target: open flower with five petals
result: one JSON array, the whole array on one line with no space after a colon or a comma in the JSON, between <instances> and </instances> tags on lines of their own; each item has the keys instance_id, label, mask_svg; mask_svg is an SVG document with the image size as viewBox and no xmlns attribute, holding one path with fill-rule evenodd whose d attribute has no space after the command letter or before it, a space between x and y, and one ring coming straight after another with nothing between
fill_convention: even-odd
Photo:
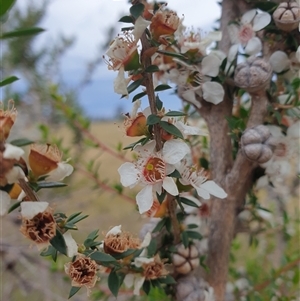
<instances>
[{"instance_id":1,"label":"open flower with five petals","mask_svg":"<svg viewBox=\"0 0 300 301\"><path fill-rule=\"evenodd\" d=\"M259 53L262 49L262 44L260 40L256 35L256 33L266 27L271 21L271 17L269 13L265 12L260 12L255 9L251 9L244 14L241 19L240 25L234 24L230 24L228 27L230 38L234 48L238 51L236 45L242 45L246 54L253 55Z\"/></svg>"},{"instance_id":2,"label":"open flower with five petals","mask_svg":"<svg viewBox=\"0 0 300 301\"><path fill-rule=\"evenodd\" d=\"M182 185L189 185L193 186L196 190L198 195L204 199L210 199L210 195L223 199L227 197L227 193L218 185L212 180L207 180L203 170L197 171L195 167L189 167L184 159L180 164L176 165L176 169L180 172L181 176L179 180Z\"/></svg>"},{"instance_id":3,"label":"open flower with five petals","mask_svg":"<svg viewBox=\"0 0 300 301\"><path fill-rule=\"evenodd\" d=\"M173 178L169 176L175 169L174 165L184 158L190 151L190 149L187 144L180 140L174 139L166 141L161 151L155 151L156 142L152 141L142 146L138 146L134 149L139 153L139 159L134 163L127 162L121 165L118 171L121 178L121 182L123 186L132 188L138 184L145 186L136 196L136 200L141 214L150 209L154 200L153 194L156 193L161 194L163 189L172 195L178 195L178 190Z\"/></svg>"}]
</instances>

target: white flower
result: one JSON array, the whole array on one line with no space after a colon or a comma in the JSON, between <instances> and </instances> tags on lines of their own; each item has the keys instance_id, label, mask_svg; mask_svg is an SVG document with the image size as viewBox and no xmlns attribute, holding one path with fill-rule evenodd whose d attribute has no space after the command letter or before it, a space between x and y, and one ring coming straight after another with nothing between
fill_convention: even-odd
<instances>
[{"instance_id":1,"label":"white flower","mask_svg":"<svg viewBox=\"0 0 300 301\"><path fill-rule=\"evenodd\" d=\"M222 62L220 58L214 54L209 54L203 58L200 66L189 65L179 60L174 59L174 61L186 68L186 73L181 73L181 76L174 81L180 86L182 86L182 82L184 82L184 87L186 91L182 93L183 98L189 101L199 107L200 105L196 98L196 94L203 97L205 101L215 104L215 105L223 101L224 93L225 95L222 85L216 82L211 82L211 77L216 77L219 73L219 69Z\"/></svg>"},{"instance_id":2,"label":"white flower","mask_svg":"<svg viewBox=\"0 0 300 301\"><path fill-rule=\"evenodd\" d=\"M204 175L202 169L200 172L196 172L194 168L188 167L184 161L180 163L182 165L177 166L177 170L180 172L181 176L182 177L178 180L184 185L192 185L196 190L199 196L203 198L204 199L210 199L210 195L216 196L217 197L221 199L223 199L227 197L227 193L219 186L213 181L209 180L208 182L207 179Z\"/></svg>"},{"instance_id":3,"label":"white flower","mask_svg":"<svg viewBox=\"0 0 300 301\"><path fill-rule=\"evenodd\" d=\"M295 77L299 77L300 63L300 49L299 51L300 46L299 45L297 52L293 52L288 56L285 52L281 51L275 51L270 57L269 61L274 71L274 72L279 73L286 71L283 75L283 77L288 79L290 80L294 78Z\"/></svg>"},{"instance_id":4,"label":"white flower","mask_svg":"<svg viewBox=\"0 0 300 301\"><path fill-rule=\"evenodd\" d=\"M270 13L263 12L259 12L255 9L251 9L253 10L248 11L243 15L241 19L240 26L233 24L229 25L228 29L230 36L231 41L233 44L242 45L246 54L252 55L256 54L261 51L262 47L262 43L261 43L260 39L255 36L255 32L260 31L270 23L271 19Z\"/></svg>"},{"instance_id":5,"label":"white flower","mask_svg":"<svg viewBox=\"0 0 300 301\"><path fill-rule=\"evenodd\" d=\"M121 165L118 171L121 178L121 182L123 186L132 188L139 183L145 186L136 196L136 200L141 214L149 210L154 202L153 193L162 194L162 188L172 195L178 195L178 190L174 181L171 177L167 176L172 173L175 169L174 165L184 158L184 156L190 152L190 148L182 140L173 139L166 142L165 143L162 150L158 152L155 152L155 141L152 141L143 146L138 146L134 149L139 153L139 159L135 164L127 162Z\"/></svg>"},{"instance_id":6,"label":"white flower","mask_svg":"<svg viewBox=\"0 0 300 301\"><path fill-rule=\"evenodd\" d=\"M11 199L8 193L2 190L0 190L0 216L5 216L3 215L7 214L8 210L10 206L10 203Z\"/></svg>"}]
</instances>

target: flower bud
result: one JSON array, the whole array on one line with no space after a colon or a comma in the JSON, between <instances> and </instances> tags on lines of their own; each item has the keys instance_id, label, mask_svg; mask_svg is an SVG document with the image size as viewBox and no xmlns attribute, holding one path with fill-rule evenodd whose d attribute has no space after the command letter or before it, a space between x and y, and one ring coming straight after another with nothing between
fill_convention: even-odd
<instances>
[{"instance_id":1,"label":"flower bud","mask_svg":"<svg viewBox=\"0 0 300 301\"><path fill-rule=\"evenodd\" d=\"M194 269L199 266L199 253L196 247L192 244L187 248L182 244L178 246L177 251L177 252L173 254L172 260L174 267L175 271L180 274L187 274Z\"/></svg>"},{"instance_id":2,"label":"flower bud","mask_svg":"<svg viewBox=\"0 0 300 301\"><path fill-rule=\"evenodd\" d=\"M132 137L143 136L149 134L148 129L146 116L142 113L138 113L136 117L135 118L131 118L129 117L125 120L124 124L127 136Z\"/></svg>"},{"instance_id":3,"label":"flower bud","mask_svg":"<svg viewBox=\"0 0 300 301\"><path fill-rule=\"evenodd\" d=\"M52 146L49 144L42 145L36 144L32 144L31 147L29 155L29 164L32 171L35 176L37 177L48 174L50 172L58 167L58 162L60 162L61 158L61 154L58 149L56 145Z\"/></svg>"},{"instance_id":4,"label":"flower bud","mask_svg":"<svg viewBox=\"0 0 300 301\"><path fill-rule=\"evenodd\" d=\"M235 84L239 87L244 89L249 92L255 92L262 89L266 89L269 85L272 73L272 69L270 64L261 58L255 57L256 56L251 56L244 62L237 65L235 72L234 78Z\"/></svg>"},{"instance_id":5,"label":"flower bud","mask_svg":"<svg viewBox=\"0 0 300 301\"><path fill-rule=\"evenodd\" d=\"M273 14L273 18L275 23L278 28L284 31L289 32L295 29L299 26L300 18L300 8L297 2L295 1L287 1L289 2L284 2L280 3L276 10L275 10Z\"/></svg>"},{"instance_id":6,"label":"flower bud","mask_svg":"<svg viewBox=\"0 0 300 301\"><path fill-rule=\"evenodd\" d=\"M150 26L150 30L154 39L157 40L162 36L172 35L177 29L180 23L180 19L174 11L163 10L159 9L152 18Z\"/></svg>"},{"instance_id":7,"label":"flower bud","mask_svg":"<svg viewBox=\"0 0 300 301\"><path fill-rule=\"evenodd\" d=\"M5 141L8 137L10 133L10 131L12 127L13 126L17 116L17 111L15 107L14 108L14 104L13 100L9 100L7 110L4 110L3 108L3 104L4 103L0 102L0 142L5 142Z\"/></svg>"},{"instance_id":8,"label":"flower bud","mask_svg":"<svg viewBox=\"0 0 300 301\"><path fill-rule=\"evenodd\" d=\"M266 162L270 160L273 154L272 146L267 142L270 140L271 136L270 132L268 128L262 125L258 125L258 126L248 129L243 133L241 140L241 148L244 154L248 160L256 162L261 164Z\"/></svg>"}]
</instances>

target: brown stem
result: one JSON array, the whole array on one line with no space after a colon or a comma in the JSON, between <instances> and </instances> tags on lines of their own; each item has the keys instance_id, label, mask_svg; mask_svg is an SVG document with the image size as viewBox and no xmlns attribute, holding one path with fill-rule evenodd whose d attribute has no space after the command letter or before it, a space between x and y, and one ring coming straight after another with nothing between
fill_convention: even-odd
<instances>
[{"instance_id":1,"label":"brown stem","mask_svg":"<svg viewBox=\"0 0 300 301\"><path fill-rule=\"evenodd\" d=\"M97 183L97 185L106 191L110 192L111 193L117 193L117 191L97 178L91 173L85 170L80 168L81 167L77 167L76 170L77 171L81 172L83 174L87 177L91 179ZM136 201L134 199L128 196L123 194L119 194L122 198L131 203L134 203L135 205Z\"/></svg>"},{"instance_id":2,"label":"brown stem","mask_svg":"<svg viewBox=\"0 0 300 301\"><path fill-rule=\"evenodd\" d=\"M29 198L29 201L39 201L39 199L37 195L30 187L28 183L29 182L27 182L23 179L19 179L19 184L22 189L25 193L28 198Z\"/></svg>"},{"instance_id":3,"label":"brown stem","mask_svg":"<svg viewBox=\"0 0 300 301\"><path fill-rule=\"evenodd\" d=\"M166 198L168 211L171 221L173 230L174 240L175 241L173 241L175 245L179 243L180 241L180 235L181 231L180 230L180 226L177 219L176 212L177 207L177 203L174 196L167 194L167 200Z\"/></svg>"},{"instance_id":4,"label":"brown stem","mask_svg":"<svg viewBox=\"0 0 300 301\"><path fill-rule=\"evenodd\" d=\"M272 278L265 281L254 286L252 290L250 291L261 291L271 284L272 283L274 283L274 280L280 276L282 274L286 272L300 264L300 258L298 258L293 261L289 263L281 268L276 272L274 274ZM249 294L249 292L246 293Z\"/></svg>"},{"instance_id":5,"label":"brown stem","mask_svg":"<svg viewBox=\"0 0 300 301\"><path fill-rule=\"evenodd\" d=\"M146 88L146 90L148 97L151 113L155 115L157 114L156 102L154 90L153 80L152 73L144 72L143 77L144 77L144 81L143 82ZM141 56L143 65L145 69L151 65L151 57L147 55L146 56L147 50L151 48L151 46L148 40L145 32L144 32L141 38L142 48L142 52ZM153 125L153 130L154 138L156 142L156 150L159 151L162 147L162 141L161 137L160 128L158 124Z\"/></svg>"}]
</instances>

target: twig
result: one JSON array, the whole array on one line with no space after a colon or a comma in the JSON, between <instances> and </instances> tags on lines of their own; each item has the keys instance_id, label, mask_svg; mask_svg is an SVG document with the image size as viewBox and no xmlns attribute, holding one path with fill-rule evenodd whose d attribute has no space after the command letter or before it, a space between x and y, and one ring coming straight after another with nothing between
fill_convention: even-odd
<instances>
[{"instance_id":1,"label":"twig","mask_svg":"<svg viewBox=\"0 0 300 301\"><path fill-rule=\"evenodd\" d=\"M168 210L172 225L174 238L173 242L175 245L179 243L180 241L180 235L181 231L180 230L180 226L177 219L176 212L177 207L177 203L173 195L167 194L167 200L166 198L167 206Z\"/></svg>"},{"instance_id":2,"label":"twig","mask_svg":"<svg viewBox=\"0 0 300 301\"><path fill-rule=\"evenodd\" d=\"M91 173L79 167L77 167L76 170L80 172L86 176L87 177L94 180L97 184L98 186L107 191L111 193L117 193L117 191L97 178ZM123 194L119 194L120 196L131 203L135 203L136 201L132 198L128 196Z\"/></svg>"},{"instance_id":3,"label":"twig","mask_svg":"<svg viewBox=\"0 0 300 301\"><path fill-rule=\"evenodd\" d=\"M25 193L27 197L28 197L30 201L39 201L39 199L37 195L30 187L28 183L29 182L27 182L23 179L19 179L19 184L22 189Z\"/></svg>"}]
</instances>

